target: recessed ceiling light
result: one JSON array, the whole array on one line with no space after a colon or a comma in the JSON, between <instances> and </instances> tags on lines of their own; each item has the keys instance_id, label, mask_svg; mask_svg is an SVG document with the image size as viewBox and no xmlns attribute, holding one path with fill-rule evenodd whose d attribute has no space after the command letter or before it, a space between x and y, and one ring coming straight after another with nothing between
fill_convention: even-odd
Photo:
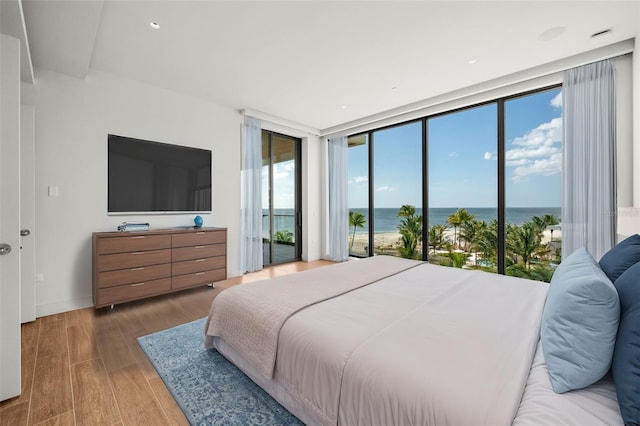
<instances>
[{"instance_id":1,"label":"recessed ceiling light","mask_svg":"<svg viewBox=\"0 0 640 426\"><path fill-rule=\"evenodd\" d=\"M539 35L539 40L544 41L549 41L554 39L558 37L564 33L566 29L566 27L562 26L557 26L559 27L554 27L549 29L545 31Z\"/></svg>"},{"instance_id":2,"label":"recessed ceiling light","mask_svg":"<svg viewBox=\"0 0 640 426\"><path fill-rule=\"evenodd\" d=\"M160 27L159 23L154 21L150 22L150 27L154 29L159 29Z\"/></svg>"},{"instance_id":3,"label":"recessed ceiling light","mask_svg":"<svg viewBox=\"0 0 640 426\"><path fill-rule=\"evenodd\" d=\"M590 36L591 39L606 35L612 32L611 28L609 28L595 33Z\"/></svg>"},{"instance_id":4,"label":"recessed ceiling light","mask_svg":"<svg viewBox=\"0 0 640 426\"><path fill-rule=\"evenodd\" d=\"M476 59L472 59L467 62L472 65L472 64L476 64L477 62L477 60Z\"/></svg>"},{"instance_id":5,"label":"recessed ceiling light","mask_svg":"<svg viewBox=\"0 0 640 426\"><path fill-rule=\"evenodd\" d=\"M347 106L346 105L342 105L341 108L342 109L347 109Z\"/></svg>"}]
</instances>

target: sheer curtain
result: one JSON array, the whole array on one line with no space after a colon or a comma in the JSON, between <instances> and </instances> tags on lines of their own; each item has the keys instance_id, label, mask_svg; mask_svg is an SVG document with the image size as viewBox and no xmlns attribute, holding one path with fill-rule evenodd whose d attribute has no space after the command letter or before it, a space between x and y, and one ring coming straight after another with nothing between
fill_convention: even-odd
<instances>
[{"instance_id":1,"label":"sheer curtain","mask_svg":"<svg viewBox=\"0 0 640 426\"><path fill-rule=\"evenodd\" d=\"M564 130L563 157L562 256L564 258L580 247L585 247L598 260L615 242L616 180L615 155L616 126L615 99L615 71L611 60L605 60L565 71L563 87L563 126Z\"/></svg>"},{"instance_id":2,"label":"sheer curtain","mask_svg":"<svg viewBox=\"0 0 640 426\"><path fill-rule=\"evenodd\" d=\"M332 260L340 262L348 259L348 198L347 196L348 154L347 136L338 136L328 140L328 169L329 191L329 236L328 257Z\"/></svg>"},{"instance_id":3,"label":"sheer curtain","mask_svg":"<svg viewBox=\"0 0 640 426\"><path fill-rule=\"evenodd\" d=\"M263 268L262 219L261 175L262 169L262 148L261 125L260 120L245 115L242 127L241 144L241 213L240 244L240 272L253 272Z\"/></svg>"}]
</instances>

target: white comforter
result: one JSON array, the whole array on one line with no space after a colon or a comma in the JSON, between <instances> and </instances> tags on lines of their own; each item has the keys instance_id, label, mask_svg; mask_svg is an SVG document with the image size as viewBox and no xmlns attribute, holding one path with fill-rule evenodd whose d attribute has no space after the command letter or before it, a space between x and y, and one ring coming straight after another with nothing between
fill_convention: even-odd
<instances>
[{"instance_id":1,"label":"white comforter","mask_svg":"<svg viewBox=\"0 0 640 426\"><path fill-rule=\"evenodd\" d=\"M307 422L316 424L347 425L369 424L496 425L511 424L518 408L539 336L540 320L547 290L547 284L495 275L423 264L375 282L298 311L280 326L274 379L307 410ZM346 264L368 270L383 256ZM317 270L322 275L333 266ZM386 258L387 264L397 261Z\"/></svg>"},{"instance_id":2,"label":"white comforter","mask_svg":"<svg viewBox=\"0 0 640 426\"><path fill-rule=\"evenodd\" d=\"M415 261L381 256L376 262L347 262L322 269L322 273L314 270L278 277L268 281L261 281L233 287L220 294L214 299L205 329L206 330L205 347L213 348L213 337L221 337L260 372L266 378L272 378L277 351L278 335L283 324L292 315L298 311L311 305L356 289L420 264Z\"/></svg>"}]
</instances>

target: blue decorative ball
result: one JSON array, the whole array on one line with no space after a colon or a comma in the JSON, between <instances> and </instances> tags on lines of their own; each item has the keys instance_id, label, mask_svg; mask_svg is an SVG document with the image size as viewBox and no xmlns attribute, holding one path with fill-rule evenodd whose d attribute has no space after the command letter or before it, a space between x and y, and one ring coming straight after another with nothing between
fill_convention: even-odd
<instances>
[{"instance_id":1,"label":"blue decorative ball","mask_svg":"<svg viewBox=\"0 0 640 426\"><path fill-rule=\"evenodd\" d=\"M194 218L195 227L199 228L200 227L203 225L203 218L199 215Z\"/></svg>"}]
</instances>

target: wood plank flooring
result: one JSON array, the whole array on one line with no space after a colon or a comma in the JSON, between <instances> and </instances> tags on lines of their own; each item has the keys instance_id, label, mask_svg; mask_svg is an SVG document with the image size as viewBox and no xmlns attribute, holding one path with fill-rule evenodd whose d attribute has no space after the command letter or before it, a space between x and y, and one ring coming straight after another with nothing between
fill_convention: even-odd
<instances>
[{"instance_id":1,"label":"wood plank flooring","mask_svg":"<svg viewBox=\"0 0 640 426\"><path fill-rule=\"evenodd\" d=\"M0 403L0 425L59 425L189 425L180 409L137 343L137 337L207 316L212 301L219 292L234 285L324 266L333 262L319 260L312 262L296 262L270 267L258 272L216 283L216 288L203 287L116 306L113 310L88 308L39 318L33 322L22 325L22 392L20 396Z\"/></svg>"}]
</instances>

